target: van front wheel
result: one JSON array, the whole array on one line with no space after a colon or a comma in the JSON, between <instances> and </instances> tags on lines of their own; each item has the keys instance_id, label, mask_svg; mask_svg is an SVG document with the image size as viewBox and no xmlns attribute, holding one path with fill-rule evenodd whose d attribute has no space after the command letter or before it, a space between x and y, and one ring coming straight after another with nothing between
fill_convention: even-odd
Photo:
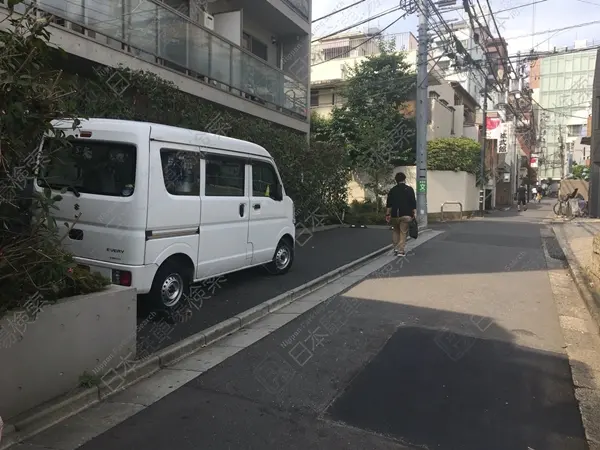
<instances>
[{"instance_id":1,"label":"van front wheel","mask_svg":"<svg viewBox=\"0 0 600 450\"><path fill-rule=\"evenodd\" d=\"M190 277L185 268L174 262L167 261L161 265L154 278L150 294L153 303L162 308L173 308L189 293L191 281Z\"/></svg>"},{"instance_id":2,"label":"van front wheel","mask_svg":"<svg viewBox=\"0 0 600 450\"><path fill-rule=\"evenodd\" d=\"M294 247L290 243L288 239L283 238L279 242L274 255L272 262L268 264L268 269L272 274L279 275L287 273L290 269L293 263L294 257Z\"/></svg>"}]
</instances>

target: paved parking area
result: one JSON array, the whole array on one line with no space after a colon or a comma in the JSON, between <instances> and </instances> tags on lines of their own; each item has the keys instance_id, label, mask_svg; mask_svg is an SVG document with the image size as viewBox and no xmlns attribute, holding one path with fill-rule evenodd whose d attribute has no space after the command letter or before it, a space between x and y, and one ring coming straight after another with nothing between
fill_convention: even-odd
<instances>
[{"instance_id":1,"label":"paved parking area","mask_svg":"<svg viewBox=\"0 0 600 450\"><path fill-rule=\"evenodd\" d=\"M339 267L343 266L371 253L391 243L391 232L385 229L363 228L339 228L315 233L311 236L302 236L298 240L301 245L297 245L294 265L288 273L282 276L272 276L264 268L255 268L233 274L225 278L213 279L201 284L201 293L195 296L198 300L192 303L177 315L175 325L160 323L151 324L138 330L138 356L142 347L145 352L154 352L210 327L274 297L304 284ZM140 323L145 319L139 318Z\"/></svg>"}]
</instances>

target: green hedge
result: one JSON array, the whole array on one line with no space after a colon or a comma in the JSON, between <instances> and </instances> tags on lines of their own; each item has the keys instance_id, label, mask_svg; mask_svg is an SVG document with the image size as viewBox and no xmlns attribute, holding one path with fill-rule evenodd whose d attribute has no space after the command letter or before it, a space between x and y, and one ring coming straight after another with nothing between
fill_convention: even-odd
<instances>
[{"instance_id":1,"label":"green hedge","mask_svg":"<svg viewBox=\"0 0 600 450\"><path fill-rule=\"evenodd\" d=\"M454 138L441 138L432 140L427 142L427 161L429 170L450 171L465 171L472 174L478 175L480 164L480 145L477 141L463 137L458 137Z\"/></svg>"},{"instance_id":2,"label":"green hedge","mask_svg":"<svg viewBox=\"0 0 600 450\"><path fill-rule=\"evenodd\" d=\"M65 99L65 110L74 116L110 118L152 122L202 131L214 132L255 143L267 149L276 160L288 194L294 200L299 221L317 209L321 212L340 211L346 201L349 172L345 150L323 143L314 143L308 146L306 134L216 104L183 92L172 83L164 80L150 72L130 70L126 68L114 69L99 66L92 74L81 75L71 73L62 80L78 93ZM122 88L113 89L109 86L117 79L128 87L121 93Z\"/></svg>"}]
</instances>

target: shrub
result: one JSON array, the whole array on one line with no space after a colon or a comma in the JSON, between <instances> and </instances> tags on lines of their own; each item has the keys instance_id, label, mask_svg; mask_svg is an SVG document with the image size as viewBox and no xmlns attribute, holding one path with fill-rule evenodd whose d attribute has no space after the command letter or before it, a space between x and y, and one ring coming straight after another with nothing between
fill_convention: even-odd
<instances>
[{"instance_id":1,"label":"shrub","mask_svg":"<svg viewBox=\"0 0 600 450\"><path fill-rule=\"evenodd\" d=\"M40 195L34 192L30 180L34 176L37 163L37 148L44 133L50 129L50 121L57 117L69 117L63 107L63 96L68 93L60 88L61 73L50 68L48 61L50 53L48 45L49 35L46 29L47 22L36 18L30 7L22 17L9 17L10 29L0 34L0 284L0 316L13 307L23 306L30 300L35 303L50 302L62 297L100 290L109 282L96 274L92 274L78 270L70 254L62 249L59 230L50 213L61 199L60 195L53 196L49 190Z\"/></svg>"},{"instance_id":2,"label":"shrub","mask_svg":"<svg viewBox=\"0 0 600 450\"><path fill-rule=\"evenodd\" d=\"M463 137L457 138L443 138L431 140L427 144L428 148L427 159L429 170L452 171L464 171L475 175L479 175L480 161L480 145L477 141Z\"/></svg>"}]
</instances>

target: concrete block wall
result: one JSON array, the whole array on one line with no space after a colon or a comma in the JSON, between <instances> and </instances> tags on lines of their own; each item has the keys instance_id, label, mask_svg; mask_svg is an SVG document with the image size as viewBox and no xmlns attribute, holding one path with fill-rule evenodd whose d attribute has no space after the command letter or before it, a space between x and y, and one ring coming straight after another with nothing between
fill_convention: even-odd
<instances>
[{"instance_id":1,"label":"concrete block wall","mask_svg":"<svg viewBox=\"0 0 600 450\"><path fill-rule=\"evenodd\" d=\"M428 171L428 182L427 203L429 214L440 214L443 202L461 202L464 212L479 210L479 189L476 184L476 176L465 172L443 171ZM359 201L372 200L374 195L364 188L364 184L368 182L368 177L364 175L358 175L353 178L348 187L349 201L355 200ZM393 173L402 172L407 176L407 184L411 185L416 191L416 167L412 166L396 167ZM444 208L445 212L459 212L459 205L448 205Z\"/></svg>"},{"instance_id":2,"label":"concrete block wall","mask_svg":"<svg viewBox=\"0 0 600 450\"><path fill-rule=\"evenodd\" d=\"M121 363L121 358L134 359L136 351L137 300L136 289L112 286L101 292L68 298L43 306L36 316L23 311L12 311L0 319L0 334L2 341L0 348L0 415L6 421L45 402L69 392L78 386L80 377L84 372L95 373L100 376Z\"/></svg>"},{"instance_id":3,"label":"concrete block wall","mask_svg":"<svg viewBox=\"0 0 600 450\"><path fill-rule=\"evenodd\" d=\"M589 269L592 275L596 278L596 282L600 281L600 233L594 237L593 241L592 250L592 256L591 263Z\"/></svg>"}]
</instances>

